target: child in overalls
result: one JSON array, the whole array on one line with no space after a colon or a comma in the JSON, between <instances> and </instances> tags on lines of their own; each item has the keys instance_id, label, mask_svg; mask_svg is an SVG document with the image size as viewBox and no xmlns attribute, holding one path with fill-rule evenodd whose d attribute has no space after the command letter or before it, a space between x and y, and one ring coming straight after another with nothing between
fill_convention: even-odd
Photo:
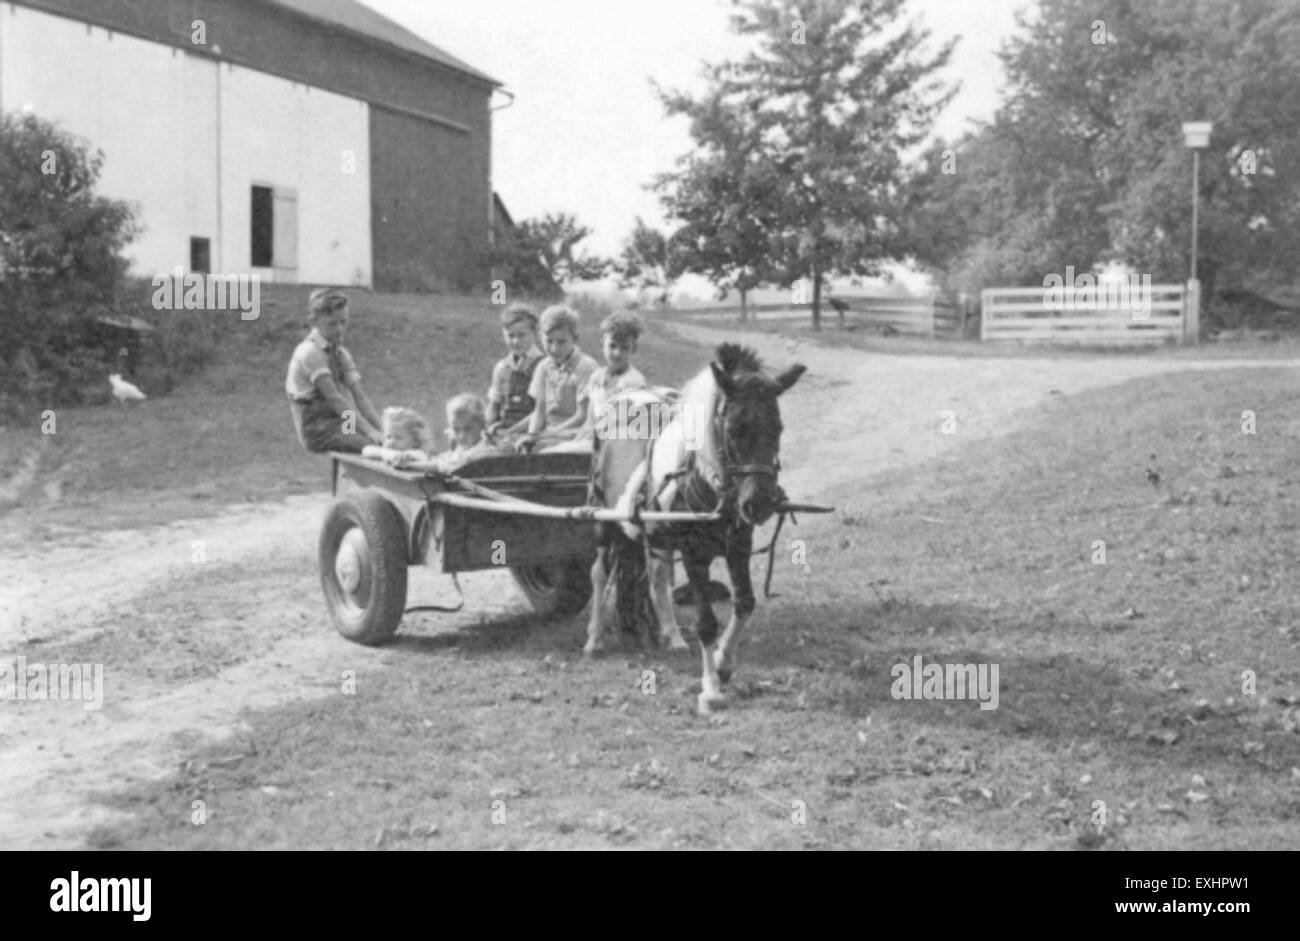
<instances>
[{"instance_id":1,"label":"child in overalls","mask_svg":"<svg viewBox=\"0 0 1300 941\"><path fill-rule=\"evenodd\" d=\"M513 303L503 311L501 318L504 339L510 354L494 365L488 397L486 417L488 435L495 440L509 440L526 431L535 403L529 392L534 373L544 356L536 344L537 314L527 304Z\"/></svg>"},{"instance_id":2,"label":"child in overalls","mask_svg":"<svg viewBox=\"0 0 1300 941\"><path fill-rule=\"evenodd\" d=\"M295 349L288 367L286 386L298 439L309 452L337 451L359 453L369 444L382 444L381 419L361 387L360 375L350 354L341 344L348 321L348 298L335 288L320 288L312 292L309 299L311 332Z\"/></svg>"}]
</instances>

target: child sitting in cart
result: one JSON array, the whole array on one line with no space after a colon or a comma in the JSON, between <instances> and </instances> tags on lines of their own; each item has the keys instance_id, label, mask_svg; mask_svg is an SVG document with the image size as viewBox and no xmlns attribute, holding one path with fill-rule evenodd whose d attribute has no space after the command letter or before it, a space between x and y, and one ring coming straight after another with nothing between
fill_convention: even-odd
<instances>
[{"instance_id":1,"label":"child sitting in cart","mask_svg":"<svg viewBox=\"0 0 1300 941\"><path fill-rule=\"evenodd\" d=\"M554 305L542 313L540 324L548 357L537 366L528 392L535 402L527 433L516 440L515 449L522 453L572 440L580 435L587 416L586 390L592 375L598 368L597 362L577 347L579 315L566 305Z\"/></svg>"},{"instance_id":2,"label":"child sitting in cart","mask_svg":"<svg viewBox=\"0 0 1300 941\"><path fill-rule=\"evenodd\" d=\"M578 398L586 411L585 421L572 440L546 448L553 451L599 451L602 439L623 434L617 410L610 409L610 402L624 393L648 387L645 378L631 363L642 328L640 319L634 311L618 311L606 317L600 326L603 337L603 352L607 365L597 368L592 374L585 388L579 391Z\"/></svg>"},{"instance_id":3,"label":"child sitting in cart","mask_svg":"<svg viewBox=\"0 0 1300 941\"><path fill-rule=\"evenodd\" d=\"M447 402L448 435L453 448L435 456L428 455L428 434L426 422L418 413L406 408L388 408L383 412L384 446L367 446L362 452L363 457L380 460L397 467L418 470L437 470L446 473L470 461L507 452L491 442L486 433L486 404L482 398L470 393L461 393Z\"/></svg>"},{"instance_id":4,"label":"child sitting in cart","mask_svg":"<svg viewBox=\"0 0 1300 941\"><path fill-rule=\"evenodd\" d=\"M398 467L427 462L429 437L428 429L423 417L411 409L398 407L389 407L382 412L383 445L366 445L361 452L363 457L384 461Z\"/></svg>"},{"instance_id":5,"label":"child sitting in cart","mask_svg":"<svg viewBox=\"0 0 1300 941\"><path fill-rule=\"evenodd\" d=\"M494 366L487 402L488 436L494 440L511 441L526 432L536 402L528 393L537 366L545 357L536 344L538 318L533 308L526 304L516 302L508 306L501 315L503 335L509 354Z\"/></svg>"},{"instance_id":6,"label":"child sitting in cart","mask_svg":"<svg viewBox=\"0 0 1300 941\"><path fill-rule=\"evenodd\" d=\"M448 426L447 433L452 442L452 449L433 458L429 463L437 469L447 472L468 462L483 457L507 453L505 449L494 444L488 436L486 415L487 405L480 396L470 393L461 393L449 400L446 407Z\"/></svg>"},{"instance_id":7,"label":"child sitting in cart","mask_svg":"<svg viewBox=\"0 0 1300 941\"><path fill-rule=\"evenodd\" d=\"M361 386L361 376L352 357L342 343L349 321L349 299L343 292L334 288L318 288L311 293L308 304L311 332L295 349L289 364L285 385L298 438L310 453L334 451L357 453L367 446L381 441L381 419Z\"/></svg>"}]
</instances>

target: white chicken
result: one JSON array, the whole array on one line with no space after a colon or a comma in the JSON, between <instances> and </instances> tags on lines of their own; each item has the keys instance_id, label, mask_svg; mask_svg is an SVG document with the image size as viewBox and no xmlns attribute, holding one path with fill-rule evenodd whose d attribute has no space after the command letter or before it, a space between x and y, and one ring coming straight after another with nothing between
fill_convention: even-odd
<instances>
[{"instance_id":1,"label":"white chicken","mask_svg":"<svg viewBox=\"0 0 1300 941\"><path fill-rule=\"evenodd\" d=\"M123 380L120 373L115 373L108 376L113 395L120 404L124 404L128 401L144 401L147 397L141 390L131 383Z\"/></svg>"}]
</instances>

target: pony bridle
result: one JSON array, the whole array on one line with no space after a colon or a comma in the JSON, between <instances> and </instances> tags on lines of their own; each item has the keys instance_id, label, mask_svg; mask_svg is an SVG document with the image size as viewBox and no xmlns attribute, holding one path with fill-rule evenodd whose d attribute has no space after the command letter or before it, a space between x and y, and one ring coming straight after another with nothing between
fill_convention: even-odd
<instances>
[{"instance_id":1,"label":"pony bridle","mask_svg":"<svg viewBox=\"0 0 1300 941\"><path fill-rule=\"evenodd\" d=\"M779 454L769 463L732 463L729 441L723 432L725 401L717 410L714 417L715 429L715 440L721 444L721 479L719 483L720 495L730 493L734 488L733 479L747 476L754 477L766 476L772 478L774 483L778 476L780 468Z\"/></svg>"}]
</instances>

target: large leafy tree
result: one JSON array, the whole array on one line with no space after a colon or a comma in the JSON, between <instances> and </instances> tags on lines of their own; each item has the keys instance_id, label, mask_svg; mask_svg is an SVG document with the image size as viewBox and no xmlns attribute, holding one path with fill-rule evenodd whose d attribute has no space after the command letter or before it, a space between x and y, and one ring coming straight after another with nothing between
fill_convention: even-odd
<instances>
[{"instance_id":1,"label":"large leafy tree","mask_svg":"<svg viewBox=\"0 0 1300 941\"><path fill-rule=\"evenodd\" d=\"M952 94L933 75L949 60L952 42L931 55L924 52L928 33L900 19L905 0L733 0L732 29L755 43L745 58L708 69L709 88L699 97L679 92L660 93L668 114L689 116L696 145L694 154L657 183L668 205L692 206L697 192L713 190L733 217L695 222L703 246L723 251L700 260L702 267L713 268L733 252L754 260L750 276L806 277L811 281L812 323L819 330L822 283L831 274L873 275L907 248L900 223L903 153L925 139L934 116ZM754 245L746 228L766 233L760 245ZM761 192L763 200L755 215L745 208ZM742 230L729 243L722 235L734 224ZM755 259L750 247L763 249Z\"/></svg>"},{"instance_id":2,"label":"large leafy tree","mask_svg":"<svg viewBox=\"0 0 1300 941\"><path fill-rule=\"evenodd\" d=\"M959 142L934 147L913 183L909 233L917 256L939 269L950 285L973 290L994 284L1041 284L1045 274L1121 260L1161 281L1182 281L1190 270L1191 162L1180 127L1185 120L1209 120L1215 125L1209 148L1201 154L1198 272L1208 298L1216 288L1293 285L1300 232L1300 8L1291 0L1230 3L1219 0L1040 0L1001 53L1009 81L1008 98L993 120ZM955 156L956 173L943 174L941 152L948 147Z\"/></svg>"}]
</instances>

